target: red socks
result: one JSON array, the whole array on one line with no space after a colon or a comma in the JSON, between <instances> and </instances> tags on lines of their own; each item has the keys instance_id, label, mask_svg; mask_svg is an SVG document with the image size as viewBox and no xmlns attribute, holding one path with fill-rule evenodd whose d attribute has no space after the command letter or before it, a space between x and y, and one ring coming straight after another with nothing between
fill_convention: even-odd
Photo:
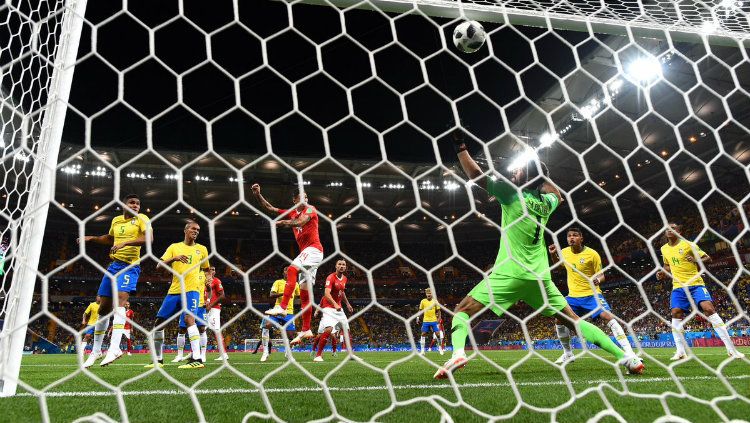
<instances>
[{"instance_id":1,"label":"red socks","mask_svg":"<svg viewBox=\"0 0 750 423\"><path fill-rule=\"evenodd\" d=\"M132 342L130 338L127 338L127 352L131 352L132 350Z\"/></svg>"},{"instance_id":2,"label":"red socks","mask_svg":"<svg viewBox=\"0 0 750 423\"><path fill-rule=\"evenodd\" d=\"M293 266L289 266L287 273L287 279L284 290L283 296L280 305L282 309L287 309L290 300L294 293L297 284L298 276L298 269ZM303 306L304 308L304 301Z\"/></svg>"},{"instance_id":3,"label":"red socks","mask_svg":"<svg viewBox=\"0 0 750 423\"><path fill-rule=\"evenodd\" d=\"M334 354L337 350L338 338L338 334L335 336L331 337L332 351Z\"/></svg>"},{"instance_id":4,"label":"red socks","mask_svg":"<svg viewBox=\"0 0 750 423\"><path fill-rule=\"evenodd\" d=\"M310 297L309 293L307 289L301 289L300 292L301 307L303 311L302 314L302 332L310 330L312 314L312 308L310 305Z\"/></svg>"},{"instance_id":5,"label":"red socks","mask_svg":"<svg viewBox=\"0 0 750 423\"><path fill-rule=\"evenodd\" d=\"M329 332L325 332L321 334L321 335L317 345L317 356L321 356L327 342L327 340L330 334Z\"/></svg>"}]
</instances>

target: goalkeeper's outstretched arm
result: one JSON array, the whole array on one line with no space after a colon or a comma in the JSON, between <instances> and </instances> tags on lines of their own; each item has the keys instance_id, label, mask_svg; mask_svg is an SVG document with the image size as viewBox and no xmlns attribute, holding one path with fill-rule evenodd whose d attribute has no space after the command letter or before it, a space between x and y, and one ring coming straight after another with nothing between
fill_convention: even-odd
<instances>
[{"instance_id":1,"label":"goalkeeper's outstretched arm","mask_svg":"<svg viewBox=\"0 0 750 423\"><path fill-rule=\"evenodd\" d=\"M462 169L465 174L470 180L474 180L477 185L486 190L487 188L485 179L483 178L478 179L483 173L479 166L470 155L462 136L458 132L454 132L453 136L453 145L458 157Z\"/></svg>"}]
</instances>

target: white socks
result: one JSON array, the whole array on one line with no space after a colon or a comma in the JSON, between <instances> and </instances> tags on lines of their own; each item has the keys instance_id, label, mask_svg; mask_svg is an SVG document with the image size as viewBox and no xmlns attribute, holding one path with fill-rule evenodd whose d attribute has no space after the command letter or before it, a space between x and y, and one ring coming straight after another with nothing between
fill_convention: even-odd
<instances>
[{"instance_id":1,"label":"white socks","mask_svg":"<svg viewBox=\"0 0 750 423\"><path fill-rule=\"evenodd\" d=\"M571 347L570 332L568 327L561 325L556 325L556 329L557 335L562 345L562 347L565 353L568 354L572 353Z\"/></svg>"},{"instance_id":2,"label":"white socks","mask_svg":"<svg viewBox=\"0 0 750 423\"><path fill-rule=\"evenodd\" d=\"M717 334L724 344L728 352L731 353L736 349L728 333L726 325L718 313L715 313L710 316L708 316L708 320L712 325Z\"/></svg>"},{"instance_id":3,"label":"white socks","mask_svg":"<svg viewBox=\"0 0 750 423\"><path fill-rule=\"evenodd\" d=\"M109 318L100 318L96 323L94 329L94 341L93 345L92 354L99 353L101 352L102 344L107 330L109 326Z\"/></svg>"},{"instance_id":4,"label":"white socks","mask_svg":"<svg viewBox=\"0 0 750 423\"><path fill-rule=\"evenodd\" d=\"M195 360L201 360L200 332L196 324L187 327L187 334L189 342L191 347L192 353L192 358Z\"/></svg>"},{"instance_id":5,"label":"white socks","mask_svg":"<svg viewBox=\"0 0 750 423\"><path fill-rule=\"evenodd\" d=\"M444 335L442 331L439 333L438 347L440 352L444 351L443 350L443 341Z\"/></svg>"},{"instance_id":6,"label":"white socks","mask_svg":"<svg viewBox=\"0 0 750 423\"><path fill-rule=\"evenodd\" d=\"M183 356L184 352L185 341L186 335L183 333L178 333L177 339L178 355L179 357Z\"/></svg>"},{"instance_id":7,"label":"white socks","mask_svg":"<svg viewBox=\"0 0 750 423\"><path fill-rule=\"evenodd\" d=\"M208 338L207 334L205 331L200 333L200 350L201 358L204 362L206 359L206 354Z\"/></svg>"},{"instance_id":8,"label":"white socks","mask_svg":"<svg viewBox=\"0 0 750 423\"><path fill-rule=\"evenodd\" d=\"M87 345L87 341L82 341L79 346L79 351L83 354L85 353L85 349Z\"/></svg>"},{"instance_id":9,"label":"white socks","mask_svg":"<svg viewBox=\"0 0 750 423\"><path fill-rule=\"evenodd\" d=\"M682 319L678 319L672 318L672 332L674 340L676 347L677 353L681 355L686 354L686 347L687 343L683 336L682 332Z\"/></svg>"},{"instance_id":10,"label":"white socks","mask_svg":"<svg viewBox=\"0 0 750 423\"><path fill-rule=\"evenodd\" d=\"M613 318L607 324L618 343L622 348L625 351L626 355L632 355L633 351L626 334L618 321Z\"/></svg>"},{"instance_id":11,"label":"white socks","mask_svg":"<svg viewBox=\"0 0 750 423\"><path fill-rule=\"evenodd\" d=\"M263 327L262 332L261 340L263 348L263 353L266 354L269 352L269 337L270 339L269 333L269 329Z\"/></svg>"},{"instance_id":12,"label":"white socks","mask_svg":"<svg viewBox=\"0 0 750 423\"><path fill-rule=\"evenodd\" d=\"M420 349L421 353L424 353L425 345L425 338L426 337L422 336L420 338Z\"/></svg>"},{"instance_id":13,"label":"white socks","mask_svg":"<svg viewBox=\"0 0 750 423\"><path fill-rule=\"evenodd\" d=\"M163 329L161 330L155 331L153 336L155 348L155 353L157 360L162 360L163 358L164 331Z\"/></svg>"},{"instance_id":14,"label":"white socks","mask_svg":"<svg viewBox=\"0 0 750 423\"><path fill-rule=\"evenodd\" d=\"M113 319L113 327L111 339L110 344L110 349L114 351L120 351L120 344L122 337L124 333L124 327L126 320L125 315L126 311L125 307L116 307Z\"/></svg>"}]
</instances>

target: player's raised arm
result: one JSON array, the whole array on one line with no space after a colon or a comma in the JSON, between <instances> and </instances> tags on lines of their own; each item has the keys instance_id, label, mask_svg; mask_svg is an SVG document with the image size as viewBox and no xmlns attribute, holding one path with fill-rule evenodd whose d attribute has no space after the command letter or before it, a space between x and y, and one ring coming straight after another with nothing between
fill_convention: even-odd
<instances>
[{"instance_id":1,"label":"player's raised arm","mask_svg":"<svg viewBox=\"0 0 750 423\"><path fill-rule=\"evenodd\" d=\"M557 252L557 247L553 244L552 244L548 246L548 252L553 264L557 263L559 260L559 256Z\"/></svg>"},{"instance_id":2,"label":"player's raised arm","mask_svg":"<svg viewBox=\"0 0 750 423\"><path fill-rule=\"evenodd\" d=\"M99 244L108 245L112 245L114 241L114 237L110 234L105 234L98 236L85 236L81 238L76 238L76 242L80 244L81 241L86 242L94 242Z\"/></svg>"},{"instance_id":3,"label":"player's raised arm","mask_svg":"<svg viewBox=\"0 0 750 423\"><path fill-rule=\"evenodd\" d=\"M545 181L542 185L540 189L541 194L546 194L550 193L555 195L556 196L558 200L558 204L563 202L564 200L558 188L554 185L550 183Z\"/></svg>"},{"instance_id":4,"label":"player's raised arm","mask_svg":"<svg viewBox=\"0 0 750 423\"><path fill-rule=\"evenodd\" d=\"M251 189L254 195L263 209L270 213L278 214L280 210L272 205L265 199L261 193L261 188L259 184L256 183L251 186Z\"/></svg>"},{"instance_id":5,"label":"player's raised arm","mask_svg":"<svg viewBox=\"0 0 750 423\"><path fill-rule=\"evenodd\" d=\"M454 131L453 136L453 147L457 154L462 170L469 179L474 180L482 175L482 171L478 164L474 160L469 153L466 145L463 139L463 134L459 131ZM480 187L486 190L486 179L482 178L475 181Z\"/></svg>"},{"instance_id":6,"label":"player's raised arm","mask_svg":"<svg viewBox=\"0 0 750 423\"><path fill-rule=\"evenodd\" d=\"M605 273L602 269L602 264L600 255L594 250L593 260L594 270L594 274L592 278L592 283L597 286L601 284L605 281Z\"/></svg>"},{"instance_id":7,"label":"player's raised arm","mask_svg":"<svg viewBox=\"0 0 750 423\"><path fill-rule=\"evenodd\" d=\"M311 220L313 211L309 206L305 213L300 214L300 215L293 219L283 220L277 221L276 226L279 227L302 227L306 224Z\"/></svg>"}]
</instances>

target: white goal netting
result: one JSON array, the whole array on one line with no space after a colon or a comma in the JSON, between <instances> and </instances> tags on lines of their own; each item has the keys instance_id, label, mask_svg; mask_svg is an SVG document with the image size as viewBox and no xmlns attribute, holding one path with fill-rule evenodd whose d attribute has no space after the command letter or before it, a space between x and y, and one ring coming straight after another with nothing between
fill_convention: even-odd
<instances>
[{"instance_id":1,"label":"white goal netting","mask_svg":"<svg viewBox=\"0 0 750 423\"><path fill-rule=\"evenodd\" d=\"M0 8L1 192L0 378L3 395L38 399L40 420L73 419L101 412L121 421L138 420L146 401L177 398L188 420L254 419L295 420L402 420L426 410L444 421L469 419L632 419L641 400L646 419L700 418L729 421L750 406L748 359L729 360L703 312L689 311L682 327L692 349L690 361L671 362L670 280L656 280L667 223L680 222L684 237L697 243L713 260L699 265L718 312L738 347L750 346L750 240L748 214L750 207L750 4L746 1L557 1L340 0L179 2L96 2L10 1ZM492 270L501 231L499 204L463 173L451 146L460 136L487 177L509 179L510 164L538 155L565 199L543 232L544 243L563 248L569 227L582 227L586 244L600 253L606 277L602 290L648 373L633 378L595 347L574 341L578 361L562 366L554 364L559 346L553 322L521 303L499 318L487 310L472 318L467 348L469 367L443 383L430 377L450 355L452 308ZM275 226L282 217L265 213L249 188L255 182L274 207L292 208L292 191L302 187L318 213L325 255L313 292L316 305L323 294L321 283L341 257L347 260L350 338L340 338L336 366L314 368L306 352L274 353L269 365L254 359L272 284L298 253L291 230ZM170 278L154 266L168 245L182 240L186 218L202 225L198 241L206 246L226 293L221 312L223 334L209 333L209 350L242 351L225 362L212 360L198 377L186 377L168 367L139 372L153 346L154 319ZM137 194L154 230L154 241L143 247L139 287L131 297L133 356L110 367L83 369L87 323L80 316L95 297L108 263L108 247L76 244L79 236L105 234L129 193ZM441 306L447 356L434 355L442 339L420 341L422 317L418 304L429 287ZM453 47L453 28L466 18L483 22L487 42L477 53L465 54ZM216 417L215 397L246 396L237 418ZM75 403L91 397L105 398L109 405L83 404L74 412L54 406L62 398ZM176 348L177 319L166 329L166 362ZM271 335L289 352L289 331L274 324ZM552 280L566 293L564 265L553 265ZM309 415L297 399L307 394L317 403ZM433 351L420 355L421 342Z\"/></svg>"}]
</instances>

